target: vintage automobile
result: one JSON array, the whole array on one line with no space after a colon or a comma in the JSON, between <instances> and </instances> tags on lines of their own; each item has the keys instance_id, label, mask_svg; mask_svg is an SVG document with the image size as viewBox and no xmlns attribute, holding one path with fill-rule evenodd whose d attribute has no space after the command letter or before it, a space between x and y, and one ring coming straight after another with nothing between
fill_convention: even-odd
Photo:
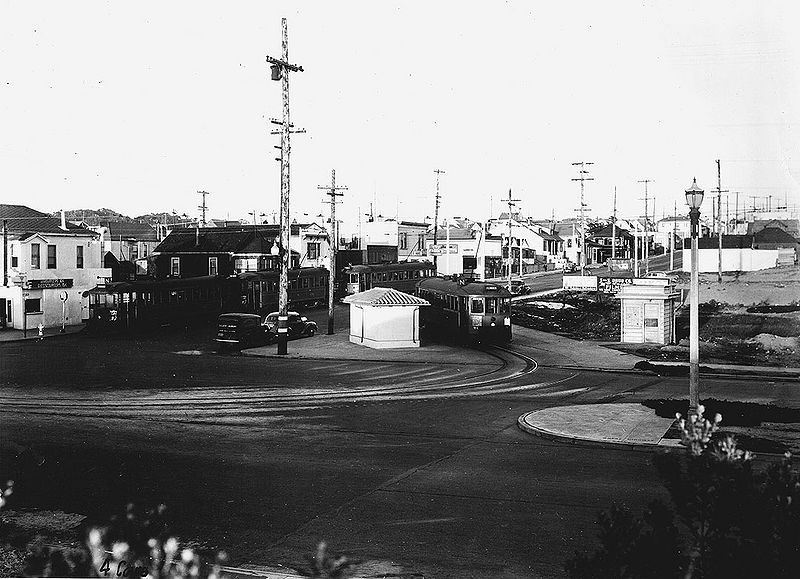
<instances>
[{"instance_id":1,"label":"vintage automobile","mask_svg":"<svg viewBox=\"0 0 800 579\"><path fill-rule=\"evenodd\" d=\"M316 333L318 328L316 322L312 321L296 312L288 312L288 338L289 340L306 336L311 337ZM272 312L265 317L263 323L268 342L272 342L277 339L278 319L279 312Z\"/></svg>"},{"instance_id":2,"label":"vintage automobile","mask_svg":"<svg viewBox=\"0 0 800 579\"><path fill-rule=\"evenodd\" d=\"M221 350L238 349L266 344L269 338L259 315L246 313L226 313L219 316L215 341L219 344Z\"/></svg>"},{"instance_id":3,"label":"vintage automobile","mask_svg":"<svg viewBox=\"0 0 800 579\"><path fill-rule=\"evenodd\" d=\"M520 279L512 279L510 283L510 290L511 294L516 295L524 295L530 293L530 287L525 284L524 280Z\"/></svg>"}]
</instances>

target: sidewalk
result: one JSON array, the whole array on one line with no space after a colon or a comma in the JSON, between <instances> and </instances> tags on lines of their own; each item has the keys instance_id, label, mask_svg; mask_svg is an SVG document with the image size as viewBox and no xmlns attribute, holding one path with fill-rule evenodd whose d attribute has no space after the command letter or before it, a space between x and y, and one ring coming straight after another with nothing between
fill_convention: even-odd
<instances>
[{"instance_id":1,"label":"sidewalk","mask_svg":"<svg viewBox=\"0 0 800 579\"><path fill-rule=\"evenodd\" d=\"M501 364L494 356L473 348L442 344L426 344L424 339L420 348L385 349L375 349L350 342L348 330L341 330L334 335L320 334L310 338L304 338L288 341L287 355L278 355L276 344L243 350L242 354L247 356L304 359L397 362L420 363L424 364L485 365L497 366Z\"/></svg>"},{"instance_id":2,"label":"sidewalk","mask_svg":"<svg viewBox=\"0 0 800 579\"><path fill-rule=\"evenodd\" d=\"M27 340L39 340L38 329L35 327L28 329L26 333L22 330L7 328L0 331L0 342L9 342ZM65 330L62 334L60 326L48 328L44 328L43 333L43 338L49 338L79 333L85 328L84 324L65 326Z\"/></svg>"},{"instance_id":3,"label":"sidewalk","mask_svg":"<svg viewBox=\"0 0 800 579\"><path fill-rule=\"evenodd\" d=\"M658 417L655 411L637 404L624 403L593 404L565 407L554 407L526 413L518 418L518 425L522 430L538 436L574 443L593 444L603 446L623 446L631 448L642 447L651 449L657 447L680 447L680 440L664 438L676 419Z\"/></svg>"}]
</instances>

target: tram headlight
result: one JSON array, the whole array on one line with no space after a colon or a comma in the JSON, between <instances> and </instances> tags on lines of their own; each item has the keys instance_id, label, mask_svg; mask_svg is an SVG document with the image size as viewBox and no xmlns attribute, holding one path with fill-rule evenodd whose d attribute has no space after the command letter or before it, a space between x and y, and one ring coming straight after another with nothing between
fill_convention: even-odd
<instances>
[{"instance_id":1,"label":"tram headlight","mask_svg":"<svg viewBox=\"0 0 800 579\"><path fill-rule=\"evenodd\" d=\"M481 316L470 316L471 324L474 328L476 328L480 327L482 320Z\"/></svg>"},{"instance_id":2,"label":"tram headlight","mask_svg":"<svg viewBox=\"0 0 800 579\"><path fill-rule=\"evenodd\" d=\"M511 321L510 317L506 316L503 321L504 326L509 326L511 325Z\"/></svg>"}]
</instances>

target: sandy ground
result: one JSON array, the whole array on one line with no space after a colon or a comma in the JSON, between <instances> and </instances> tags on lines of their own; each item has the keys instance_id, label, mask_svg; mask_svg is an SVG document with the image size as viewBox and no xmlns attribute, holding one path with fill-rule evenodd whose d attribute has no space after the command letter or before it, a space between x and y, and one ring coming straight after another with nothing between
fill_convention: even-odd
<instances>
[{"instance_id":1,"label":"sandy ground","mask_svg":"<svg viewBox=\"0 0 800 579\"><path fill-rule=\"evenodd\" d=\"M716 274L700 274L700 290L701 302L708 302L712 300L722 303L747 306L760 304L765 305L785 305L800 301L800 266L787 266L758 271L723 274L723 284L718 283ZM688 288L688 274L683 274L678 288Z\"/></svg>"}]
</instances>

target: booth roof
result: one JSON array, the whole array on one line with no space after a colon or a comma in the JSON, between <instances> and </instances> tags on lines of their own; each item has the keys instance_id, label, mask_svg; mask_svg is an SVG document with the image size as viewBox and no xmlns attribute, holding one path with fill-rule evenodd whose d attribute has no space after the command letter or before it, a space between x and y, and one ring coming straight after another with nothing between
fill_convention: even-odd
<instances>
[{"instance_id":1,"label":"booth roof","mask_svg":"<svg viewBox=\"0 0 800 579\"><path fill-rule=\"evenodd\" d=\"M343 299L343 302L353 304L360 304L376 306L404 306L408 305L421 306L430 305L428 301L406 293L390 288L377 287L366 291L351 295Z\"/></svg>"}]
</instances>

